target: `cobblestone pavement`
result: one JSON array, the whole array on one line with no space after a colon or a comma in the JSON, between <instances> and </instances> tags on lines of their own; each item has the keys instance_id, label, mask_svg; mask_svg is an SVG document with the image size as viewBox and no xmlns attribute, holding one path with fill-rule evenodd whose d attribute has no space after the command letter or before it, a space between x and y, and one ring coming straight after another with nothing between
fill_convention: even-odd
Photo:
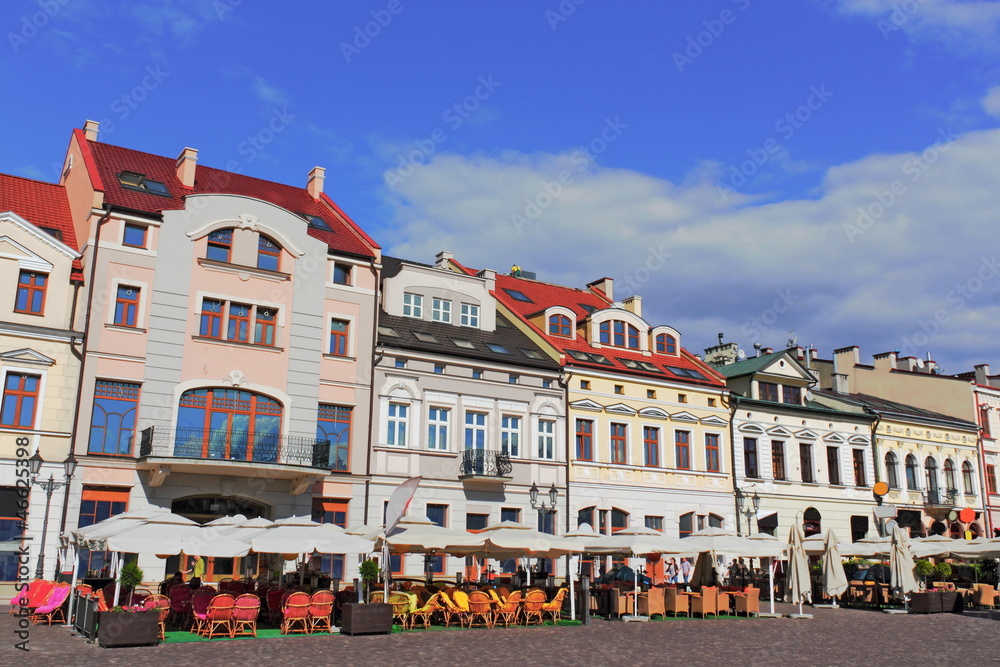
<instances>
[{"instance_id":1,"label":"cobblestone pavement","mask_svg":"<svg viewBox=\"0 0 1000 667\"><path fill-rule=\"evenodd\" d=\"M1000 623L984 614L892 615L852 609L808 609L814 620L768 619L673 620L664 622L628 623L595 620L590 626L417 632L375 636L319 636L161 645L157 647L102 649L70 634L64 626L32 626L28 653L14 649L16 621L4 611L0 619L0 665L155 665L184 666L237 665L244 667L298 664L367 665L384 664L431 665L524 663L549 666L566 665L768 665L883 665L895 667L929 665L1000 665ZM794 611L789 605L778 605L778 612Z\"/></svg>"}]
</instances>

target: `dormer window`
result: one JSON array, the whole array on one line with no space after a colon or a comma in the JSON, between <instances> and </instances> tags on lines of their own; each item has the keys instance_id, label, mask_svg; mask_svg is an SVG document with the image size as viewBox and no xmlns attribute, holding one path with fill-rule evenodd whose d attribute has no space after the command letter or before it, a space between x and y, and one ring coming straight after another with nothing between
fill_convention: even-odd
<instances>
[{"instance_id":1,"label":"dormer window","mask_svg":"<svg viewBox=\"0 0 1000 667\"><path fill-rule=\"evenodd\" d=\"M230 262L233 236L233 228L228 228L214 231L208 234L208 241L206 258L210 260L228 263Z\"/></svg>"},{"instance_id":2,"label":"dormer window","mask_svg":"<svg viewBox=\"0 0 1000 667\"><path fill-rule=\"evenodd\" d=\"M403 298L403 315L405 316L417 318L422 318L422 309L423 297L420 295L409 293L404 293Z\"/></svg>"},{"instance_id":3,"label":"dormer window","mask_svg":"<svg viewBox=\"0 0 1000 667\"><path fill-rule=\"evenodd\" d=\"M676 338L668 334L658 334L655 339L655 348L657 352L666 354L675 355L677 354L677 347Z\"/></svg>"},{"instance_id":4,"label":"dormer window","mask_svg":"<svg viewBox=\"0 0 1000 667\"><path fill-rule=\"evenodd\" d=\"M564 315L556 314L550 316L548 319L548 330L549 334L564 337L571 337L572 329L571 320Z\"/></svg>"},{"instance_id":5,"label":"dormer window","mask_svg":"<svg viewBox=\"0 0 1000 667\"><path fill-rule=\"evenodd\" d=\"M163 182L151 180L144 175L136 172L124 171L118 175L120 184L126 189L154 194L159 196L170 197L170 194Z\"/></svg>"},{"instance_id":6,"label":"dormer window","mask_svg":"<svg viewBox=\"0 0 1000 667\"><path fill-rule=\"evenodd\" d=\"M258 242L258 251L257 268L273 271L278 271L280 262L281 247L274 241L261 233Z\"/></svg>"},{"instance_id":7,"label":"dormer window","mask_svg":"<svg viewBox=\"0 0 1000 667\"><path fill-rule=\"evenodd\" d=\"M480 309L478 305L466 303L461 303L461 315L460 324L463 326L478 328L479 326L479 319Z\"/></svg>"},{"instance_id":8,"label":"dormer window","mask_svg":"<svg viewBox=\"0 0 1000 667\"><path fill-rule=\"evenodd\" d=\"M432 320L440 322L447 323L451 323L451 312L452 302L449 300L438 298L432 298Z\"/></svg>"},{"instance_id":9,"label":"dormer window","mask_svg":"<svg viewBox=\"0 0 1000 667\"><path fill-rule=\"evenodd\" d=\"M639 334L637 328L621 320L611 320L600 323L599 328L599 339L601 344L631 349L639 349Z\"/></svg>"}]
</instances>

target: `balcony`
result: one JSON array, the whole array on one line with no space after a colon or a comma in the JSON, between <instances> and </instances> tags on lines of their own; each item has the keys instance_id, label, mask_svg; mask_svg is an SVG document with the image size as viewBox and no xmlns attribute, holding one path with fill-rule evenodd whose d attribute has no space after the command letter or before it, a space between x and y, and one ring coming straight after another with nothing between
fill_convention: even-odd
<instances>
[{"instance_id":1,"label":"balcony","mask_svg":"<svg viewBox=\"0 0 1000 667\"><path fill-rule=\"evenodd\" d=\"M150 486L160 486L170 473L190 473L270 478L292 480L292 494L296 495L331 470L329 441L303 437L228 431L220 431L155 426L144 429L141 433L137 468L150 470Z\"/></svg>"},{"instance_id":2,"label":"balcony","mask_svg":"<svg viewBox=\"0 0 1000 667\"><path fill-rule=\"evenodd\" d=\"M512 480L511 474L513 469L509 454L503 451L475 449L462 451L462 457L460 466L459 479L468 485L493 486Z\"/></svg>"},{"instance_id":3,"label":"balcony","mask_svg":"<svg viewBox=\"0 0 1000 667\"><path fill-rule=\"evenodd\" d=\"M958 489L939 489L935 488L926 490L922 493L923 499L924 511L930 516L936 519L943 520L957 505Z\"/></svg>"}]
</instances>

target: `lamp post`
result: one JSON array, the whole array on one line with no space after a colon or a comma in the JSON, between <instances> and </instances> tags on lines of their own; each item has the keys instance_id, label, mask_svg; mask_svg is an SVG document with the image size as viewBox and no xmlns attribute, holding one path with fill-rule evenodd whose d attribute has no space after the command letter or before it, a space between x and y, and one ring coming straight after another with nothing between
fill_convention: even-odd
<instances>
[{"instance_id":1,"label":"lamp post","mask_svg":"<svg viewBox=\"0 0 1000 667\"><path fill-rule=\"evenodd\" d=\"M549 499L549 505L544 502L538 503L539 489L534 482L529 492L529 498L531 507L537 511L540 515L546 515L555 511L558 500L558 490L553 483L548 493Z\"/></svg>"},{"instance_id":2,"label":"lamp post","mask_svg":"<svg viewBox=\"0 0 1000 667\"><path fill-rule=\"evenodd\" d=\"M71 452L63 463L64 469L65 481L56 481L51 473L48 480L39 481L38 478L43 462L40 452L36 452L29 460L32 477L32 483L43 489L46 494L46 502L41 541L35 578L42 579L44 572L44 554L52 495L55 490L69 485L76 469L77 461Z\"/></svg>"},{"instance_id":3,"label":"lamp post","mask_svg":"<svg viewBox=\"0 0 1000 667\"><path fill-rule=\"evenodd\" d=\"M736 503L738 512L746 517L746 523L747 535L752 534L751 527L751 517L755 516L758 512L760 504L760 497L755 489L751 497L737 487L735 491Z\"/></svg>"}]
</instances>

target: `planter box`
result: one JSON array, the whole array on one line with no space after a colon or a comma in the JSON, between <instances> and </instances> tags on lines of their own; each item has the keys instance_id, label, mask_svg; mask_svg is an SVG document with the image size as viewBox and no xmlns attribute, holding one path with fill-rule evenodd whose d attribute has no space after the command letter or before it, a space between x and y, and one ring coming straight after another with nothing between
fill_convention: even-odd
<instances>
[{"instance_id":1,"label":"planter box","mask_svg":"<svg viewBox=\"0 0 1000 667\"><path fill-rule=\"evenodd\" d=\"M911 597L910 607L911 613L941 613L942 609L941 602L941 594L936 592L929 592L925 593L914 593Z\"/></svg>"},{"instance_id":2,"label":"planter box","mask_svg":"<svg viewBox=\"0 0 1000 667\"><path fill-rule=\"evenodd\" d=\"M392 608L390 604L382 603L370 604L348 603L343 605L341 624L341 634L350 635L392 633Z\"/></svg>"},{"instance_id":3,"label":"planter box","mask_svg":"<svg viewBox=\"0 0 1000 667\"><path fill-rule=\"evenodd\" d=\"M963 613L963 604L962 595L957 591L955 592L942 592L938 593L941 600L941 611L944 613Z\"/></svg>"},{"instance_id":4,"label":"planter box","mask_svg":"<svg viewBox=\"0 0 1000 667\"><path fill-rule=\"evenodd\" d=\"M117 612L111 611L99 613L97 637L99 645L104 648L115 647L151 645L159 644L158 620L159 612L155 610L139 612Z\"/></svg>"}]
</instances>

